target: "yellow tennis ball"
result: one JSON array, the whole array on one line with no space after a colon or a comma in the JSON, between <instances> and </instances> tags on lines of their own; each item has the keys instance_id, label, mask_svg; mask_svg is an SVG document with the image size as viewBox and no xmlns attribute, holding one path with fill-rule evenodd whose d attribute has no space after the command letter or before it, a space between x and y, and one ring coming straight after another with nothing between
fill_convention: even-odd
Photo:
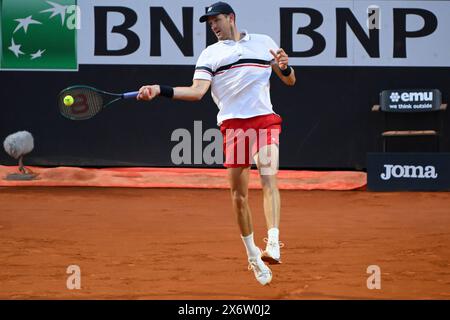
<instances>
[{"instance_id":1,"label":"yellow tennis ball","mask_svg":"<svg viewBox=\"0 0 450 320\"><path fill-rule=\"evenodd\" d=\"M66 95L68 96L65 96L63 100L64 104L64 105L70 107L74 102L74 98L70 95Z\"/></svg>"}]
</instances>

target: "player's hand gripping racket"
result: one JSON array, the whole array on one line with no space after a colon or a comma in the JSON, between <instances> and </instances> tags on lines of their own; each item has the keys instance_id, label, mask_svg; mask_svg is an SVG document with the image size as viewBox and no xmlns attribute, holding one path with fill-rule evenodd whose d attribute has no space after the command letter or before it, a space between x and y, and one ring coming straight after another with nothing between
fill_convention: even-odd
<instances>
[{"instance_id":1,"label":"player's hand gripping racket","mask_svg":"<svg viewBox=\"0 0 450 320\"><path fill-rule=\"evenodd\" d=\"M136 99L139 92L138 91L122 93L112 93L100 90L92 87L81 85L75 85L67 88L61 91L58 96L58 104L61 114L65 117L72 120L85 120L93 117L108 106L122 99ZM67 105L63 100L68 97L72 97L73 101L71 105Z\"/></svg>"}]
</instances>

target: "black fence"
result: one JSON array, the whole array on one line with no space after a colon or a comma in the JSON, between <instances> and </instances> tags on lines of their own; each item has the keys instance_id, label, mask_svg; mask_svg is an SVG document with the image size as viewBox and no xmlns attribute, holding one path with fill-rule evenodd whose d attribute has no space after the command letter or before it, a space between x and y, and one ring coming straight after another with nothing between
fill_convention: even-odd
<instances>
[{"instance_id":1,"label":"black fence","mask_svg":"<svg viewBox=\"0 0 450 320\"><path fill-rule=\"evenodd\" d=\"M86 84L109 91L118 92L136 90L143 84L157 83L183 86L192 84L193 66L150 66L80 65L79 72L22 72L0 71L1 91L0 122L0 137L2 141L8 134L21 130L29 130L35 137L35 149L26 159L27 165L57 166L61 165L78 166L174 166L171 157L172 148L179 142L171 141L171 133L178 128L184 128L191 132L193 138L204 147L211 142L202 142L202 136L194 136L194 121L201 121L202 133L211 128L217 128L216 121L217 108L208 92L201 102L183 102L160 98L150 103L127 101L114 105L89 121L70 121L60 116L55 98L61 89L74 84ZM280 151L281 155L281 168L324 169L366 169L366 153L380 151L379 130L379 117L371 112L372 105L379 103L379 93L384 89L435 88L441 90L443 103L448 103L450 88L450 68L344 67L295 67L298 83L293 87L284 86L274 75L271 83L272 101L275 111L283 117ZM441 137L441 151L450 151L447 125ZM0 154L0 163L8 165L17 164L3 150ZM212 167L205 164L195 164L193 160L183 166ZM449 116L447 112L444 123L448 124Z\"/></svg>"}]
</instances>

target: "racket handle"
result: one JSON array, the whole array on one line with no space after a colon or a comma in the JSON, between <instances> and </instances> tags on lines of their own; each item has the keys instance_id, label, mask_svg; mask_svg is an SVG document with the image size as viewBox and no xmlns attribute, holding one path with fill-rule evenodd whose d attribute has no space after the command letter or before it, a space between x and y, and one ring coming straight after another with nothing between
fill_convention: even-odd
<instances>
[{"instance_id":1,"label":"racket handle","mask_svg":"<svg viewBox=\"0 0 450 320\"><path fill-rule=\"evenodd\" d=\"M139 92L140 91L134 91L132 92L127 92L122 94L122 97L125 99L132 99L136 98Z\"/></svg>"}]
</instances>

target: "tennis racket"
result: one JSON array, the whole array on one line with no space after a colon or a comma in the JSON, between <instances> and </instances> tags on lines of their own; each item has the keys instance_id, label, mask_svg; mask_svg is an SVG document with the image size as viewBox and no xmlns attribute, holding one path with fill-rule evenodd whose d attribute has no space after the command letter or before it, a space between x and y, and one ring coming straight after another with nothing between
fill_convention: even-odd
<instances>
[{"instance_id":1,"label":"tennis racket","mask_svg":"<svg viewBox=\"0 0 450 320\"><path fill-rule=\"evenodd\" d=\"M122 93L121 94L108 92L91 87L82 85L75 85L62 90L58 96L58 104L60 112L66 118L73 120L86 120L92 118L105 108L118 101L124 99L137 99L138 91ZM74 101L72 105L68 106L64 105L64 97L69 96L73 97Z\"/></svg>"}]
</instances>

